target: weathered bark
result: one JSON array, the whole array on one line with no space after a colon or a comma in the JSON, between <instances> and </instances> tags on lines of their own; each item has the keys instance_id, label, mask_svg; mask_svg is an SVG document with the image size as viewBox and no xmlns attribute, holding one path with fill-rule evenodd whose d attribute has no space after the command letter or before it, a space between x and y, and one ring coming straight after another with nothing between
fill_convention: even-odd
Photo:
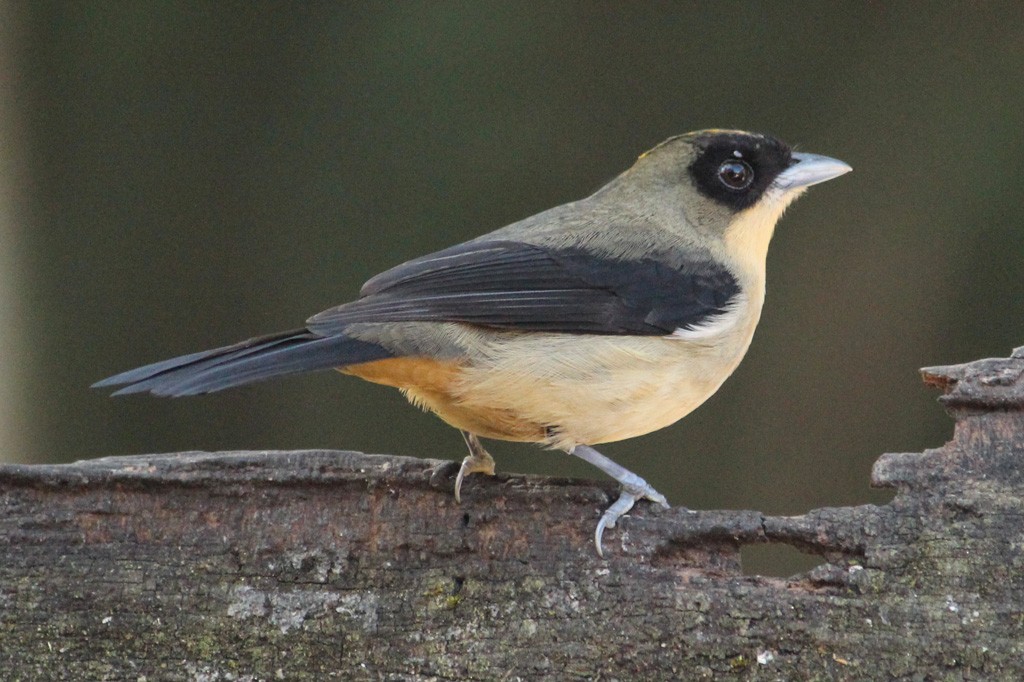
<instances>
[{"instance_id":1,"label":"weathered bark","mask_svg":"<svg viewBox=\"0 0 1024 682\"><path fill-rule=\"evenodd\" d=\"M801 517L773 517L754 512L654 512L646 504L605 536L607 561L596 557L590 541L598 510L609 503L614 488L576 481L502 475L470 481L463 506L452 499L450 469L441 462L346 452L189 453L103 459L64 466L0 466L0 668L3 679L246 679L704 679L1024 679L1024 479L1019 466L1024 447L1024 347L1011 358L926 370L925 380L946 390L943 402L957 420L954 438L946 446L920 454L885 454L874 467L874 483L898 491L889 505L817 510ZM789 580L742 576L738 564L742 544L785 543L824 557L822 566Z\"/></svg>"}]
</instances>

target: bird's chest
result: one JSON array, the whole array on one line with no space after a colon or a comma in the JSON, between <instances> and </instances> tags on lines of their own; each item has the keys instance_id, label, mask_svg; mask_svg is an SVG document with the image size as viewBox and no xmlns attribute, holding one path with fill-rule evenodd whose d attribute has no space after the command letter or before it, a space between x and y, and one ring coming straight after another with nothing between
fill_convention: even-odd
<instances>
[{"instance_id":1,"label":"bird's chest","mask_svg":"<svg viewBox=\"0 0 1024 682\"><path fill-rule=\"evenodd\" d=\"M466 370L459 382L457 399L462 406L500 407L526 422L556 429L563 445L571 442L593 444L625 439L655 431L681 419L712 395L737 366L750 343L760 307L740 314L733 324L712 336L696 340L674 337L531 335L503 342Z\"/></svg>"},{"instance_id":2,"label":"bird's chest","mask_svg":"<svg viewBox=\"0 0 1024 682\"><path fill-rule=\"evenodd\" d=\"M592 387L613 398L595 406L595 415L604 410L605 419L598 425L588 420L572 420L572 426L584 439L580 442L603 442L626 439L655 431L670 425L686 416L713 395L736 368L749 345L752 328L717 339L715 343L677 342L673 339L643 356L608 372L606 382L594 381Z\"/></svg>"}]
</instances>

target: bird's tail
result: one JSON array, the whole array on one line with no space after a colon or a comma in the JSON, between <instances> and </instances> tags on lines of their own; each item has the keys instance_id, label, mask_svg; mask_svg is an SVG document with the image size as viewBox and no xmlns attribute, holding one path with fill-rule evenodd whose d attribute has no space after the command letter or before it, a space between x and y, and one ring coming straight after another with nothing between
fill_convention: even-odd
<instances>
[{"instance_id":1,"label":"bird's tail","mask_svg":"<svg viewBox=\"0 0 1024 682\"><path fill-rule=\"evenodd\" d=\"M392 353L375 344L350 338L343 335L321 336L303 329L254 338L232 345L183 356L151 364L121 373L93 384L93 388L120 387L113 395L149 392L158 396L183 396L213 392L274 377L345 366L393 357Z\"/></svg>"}]
</instances>

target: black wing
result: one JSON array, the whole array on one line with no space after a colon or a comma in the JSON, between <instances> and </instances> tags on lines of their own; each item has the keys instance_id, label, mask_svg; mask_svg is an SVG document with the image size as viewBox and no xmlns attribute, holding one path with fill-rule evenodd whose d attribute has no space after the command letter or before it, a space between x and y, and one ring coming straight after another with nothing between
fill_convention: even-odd
<instances>
[{"instance_id":1,"label":"black wing","mask_svg":"<svg viewBox=\"0 0 1024 682\"><path fill-rule=\"evenodd\" d=\"M473 241L405 263L371 279L364 286L359 300L319 313L307 321L309 331L323 335L339 333L349 324L369 322L433 321L462 322L505 329L614 335L665 335L679 328L691 328L723 313L740 289L731 272L709 258L689 260L672 265L669 260L653 257L637 261L600 257L579 249L555 249L509 241Z\"/></svg>"},{"instance_id":2,"label":"black wing","mask_svg":"<svg viewBox=\"0 0 1024 682\"><path fill-rule=\"evenodd\" d=\"M251 339L232 345L179 357L130 370L95 383L93 387L121 387L114 395L147 392L160 396L179 396L213 392L274 377L325 369L393 357L392 353L380 346L339 335L325 337L300 329Z\"/></svg>"}]
</instances>

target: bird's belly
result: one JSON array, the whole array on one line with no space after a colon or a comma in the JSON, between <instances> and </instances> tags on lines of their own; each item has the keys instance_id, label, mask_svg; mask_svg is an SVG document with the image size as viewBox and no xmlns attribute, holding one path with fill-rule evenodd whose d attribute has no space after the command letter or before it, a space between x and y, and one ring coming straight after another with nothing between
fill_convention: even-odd
<instances>
[{"instance_id":1,"label":"bird's belly","mask_svg":"<svg viewBox=\"0 0 1024 682\"><path fill-rule=\"evenodd\" d=\"M712 338L690 339L667 336L593 336L568 334L499 332L460 325L432 326L434 336L449 335L448 351L439 357L419 353L342 368L343 372L402 389L410 401L433 412L453 426L487 438L544 443L559 448L627 439L661 429L684 417L714 393L735 368L748 347L757 318L755 313Z\"/></svg>"},{"instance_id":2,"label":"bird's belly","mask_svg":"<svg viewBox=\"0 0 1024 682\"><path fill-rule=\"evenodd\" d=\"M339 368L344 373L354 375L371 382L400 388L410 402L436 414L450 425L488 438L541 443L545 438L545 426L532 422L505 406L505 402L496 397L492 404L480 399L466 399L461 393L466 365L464 361L434 359L423 357L399 357Z\"/></svg>"},{"instance_id":3,"label":"bird's belly","mask_svg":"<svg viewBox=\"0 0 1024 682\"><path fill-rule=\"evenodd\" d=\"M750 334L717 339L714 344L659 337L584 337L554 334L546 338L524 337L514 347L498 345L485 359L463 369L454 390L458 404L469 411L499 408L505 413L514 415L520 425L532 425L527 431L532 434L542 430L544 438L524 437L522 433L489 436L514 440L539 440L559 447L615 441L642 435L665 427L681 419L711 396L736 367L750 342Z\"/></svg>"}]
</instances>

